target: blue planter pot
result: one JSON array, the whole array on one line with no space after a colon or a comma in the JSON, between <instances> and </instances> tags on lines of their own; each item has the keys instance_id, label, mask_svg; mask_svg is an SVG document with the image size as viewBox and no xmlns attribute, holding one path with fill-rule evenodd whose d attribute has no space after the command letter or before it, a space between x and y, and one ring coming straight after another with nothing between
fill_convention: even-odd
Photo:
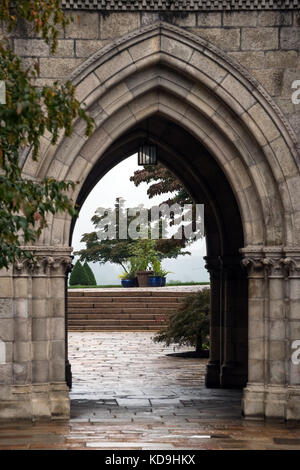
<instances>
[{"instance_id":1,"label":"blue planter pot","mask_svg":"<svg viewBox=\"0 0 300 470\"><path fill-rule=\"evenodd\" d=\"M122 279L121 282L122 286L126 288L132 287L136 287L137 283L136 284L136 279Z\"/></svg>"},{"instance_id":2,"label":"blue planter pot","mask_svg":"<svg viewBox=\"0 0 300 470\"><path fill-rule=\"evenodd\" d=\"M160 278L161 280L161 285L162 287L166 285L166 277L162 277Z\"/></svg>"},{"instance_id":3,"label":"blue planter pot","mask_svg":"<svg viewBox=\"0 0 300 470\"><path fill-rule=\"evenodd\" d=\"M159 276L149 276L149 287L160 287L161 285L161 277Z\"/></svg>"}]
</instances>

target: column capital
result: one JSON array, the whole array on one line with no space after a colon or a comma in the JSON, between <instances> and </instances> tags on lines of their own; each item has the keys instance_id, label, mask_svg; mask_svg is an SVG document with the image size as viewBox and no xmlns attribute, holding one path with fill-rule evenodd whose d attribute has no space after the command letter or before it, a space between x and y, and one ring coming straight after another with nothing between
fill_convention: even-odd
<instances>
[{"instance_id":1,"label":"column capital","mask_svg":"<svg viewBox=\"0 0 300 470\"><path fill-rule=\"evenodd\" d=\"M250 276L254 275L257 277L261 277L265 276L272 277L285 277L284 251L282 246L277 246L255 247L249 246L251 247L246 247L240 250L244 257L242 260L242 265L247 269Z\"/></svg>"},{"instance_id":2,"label":"column capital","mask_svg":"<svg viewBox=\"0 0 300 470\"><path fill-rule=\"evenodd\" d=\"M206 264L205 265L205 269L209 272L211 276L219 276L222 268L221 256L205 256L204 259Z\"/></svg>"},{"instance_id":3,"label":"column capital","mask_svg":"<svg viewBox=\"0 0 300 470\"><path fill-rule=\"evenodd\" d=\"M65 274L71 270L72 263L71 248L59 247L23 247L32 254L32 258L24 258L17 260L14 264L14 275L21 276L39 276L52 275L65 276Z\"/></svg>"},{"instance_id":4,"label":"column capital","mask_svg":"<svg viewBox=\"0 0 300 470\"><path fill-rule=\"evenodd\" d=\"M286 267L289 277L293 277L296 278L300 277L300 246L295 246L291 247L285 247L285 255L284 263Z\"/></svg>"}]
</instances>

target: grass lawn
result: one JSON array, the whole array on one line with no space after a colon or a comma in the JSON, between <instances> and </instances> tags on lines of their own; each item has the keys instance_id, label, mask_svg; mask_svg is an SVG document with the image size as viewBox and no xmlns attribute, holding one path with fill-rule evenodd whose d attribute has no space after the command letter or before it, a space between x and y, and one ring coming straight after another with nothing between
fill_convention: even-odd
<instances>
[{"instance_id":1,"label":"grass lawn","mask_svg":"<svg viewBox=\"0 0 300 470\"><path fill-rule=\"evenodd\" d=\"M187 286L192 285L190 286L197 285L210 285L210 283L208 282L169 282L171 283L167 283L166 286ZM103 288L118 287L122 287L121 284L116 284L112 285L98 285L90 286L80 285L72 286L68 286L68 288L93 288Z\"/></svg>"}]
</instances>

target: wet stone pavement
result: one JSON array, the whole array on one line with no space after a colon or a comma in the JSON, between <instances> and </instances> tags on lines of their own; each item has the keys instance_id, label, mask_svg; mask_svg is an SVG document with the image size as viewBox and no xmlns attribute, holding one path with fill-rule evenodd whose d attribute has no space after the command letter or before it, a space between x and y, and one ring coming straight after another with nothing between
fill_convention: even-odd
<instances>
[{"instance_id":1,"label":"wet stone pavement","mask_svg":"<svg viewBox=\"0 0 300 470\"><path fill-rule=\"evenodd\" d=\"M206 359L179 357L173 354L190 350L190 348L167 348L152 341L153 332L71 332L69 336L69 359L72 365L73 385L70 395L71 401L71 420L62 422L0 423L0 449L16 449L143 450L195 450L199 449L268 450L300 450L300 424L268 423L246 420L241 417L241 392L236 390L205 389L204 382Z\"/></svg>"}]
</instances>

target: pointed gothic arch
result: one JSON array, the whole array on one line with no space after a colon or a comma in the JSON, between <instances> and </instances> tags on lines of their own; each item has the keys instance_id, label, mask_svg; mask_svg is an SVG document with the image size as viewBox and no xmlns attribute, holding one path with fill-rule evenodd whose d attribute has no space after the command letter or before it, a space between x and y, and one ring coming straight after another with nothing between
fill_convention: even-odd
<instances>
[{"instance_id":1,"label":"pointed gothic arch","mask_svg":"<svg viewBox=\"0 0 300 470\"><path fill-rule=\"evenodd\" d=\"M220 178L226 195L228 207L234 207L231 217L240 220L237 229L240 234L233 251L212 252L207 261L214 291L213 320L212 330L221 335L225 344L225 349L216 341L207 376L207 385L216 385L223 366L225 386L227 376L229 386L238 377L245 378L245 366L235 375L232 364L245 349L245 341L239 346L239 338L229 339L245 330L248 317L248 383L244 390L243 411L246 416L300 419L300 373L290 360L291 343L300 327L299 309L300 214L299 197L296 193L300 178L299 155L293 131L274 102L259 83L242 67L221 50L189 32L165 23L157 23L130 33L97 52L77 68L71 78L77 89L78 98L85 103L96 124L94 135L88 139L84 135L84 124L78 121L70 138L62 137L55 148L44 137L42 154L38 163L33 163L28 156L23 168L24 175L33 178L53 177L80 181L71 197L75 200L84 200L84 193L92 184L91 176L95 171L99 176L109 168L116 146L124 151L129 141L136 145L146 119L178 129L193 149L192 156L179 152L177 158L172 153L172 139L165 142L164 159L172 167L195 170L194 189L199 185L203 195L210 174L216 172L211 186ZM71 221L68 216L54 216L35 250L42 261L34 270L23 264L15 266L12 274L15 286L23 280L23 290L18 305L30 304L32 318L41 305L49 312L51 331L46 341L62 343L65 271L69 264L69 244ZM17 396L15 385L11 408L36 416L67 416L69 403L64 374L64 353L41 360L32 359L26 383L30 384L26 393ZM240 282L243 290L248 283L248 311L232 334L232 319L237 317L242 305L238 302L233 306L231 299ZM211 173L199 171L196 142ZM220 223L229 231L228 216L221 218L222 205L216 196ZM244 278L240 269L239 254L248 270L248 279ZM214 202L209 189L204 197L210 200L213 214ZM39 409L37 395L44 405ZM158 131L156 137L160 139L164 136ZM31 333L27 332L29 341L33 341ZM45 374L41 361L48 368Z\"/></svg>"}]
</instances>

